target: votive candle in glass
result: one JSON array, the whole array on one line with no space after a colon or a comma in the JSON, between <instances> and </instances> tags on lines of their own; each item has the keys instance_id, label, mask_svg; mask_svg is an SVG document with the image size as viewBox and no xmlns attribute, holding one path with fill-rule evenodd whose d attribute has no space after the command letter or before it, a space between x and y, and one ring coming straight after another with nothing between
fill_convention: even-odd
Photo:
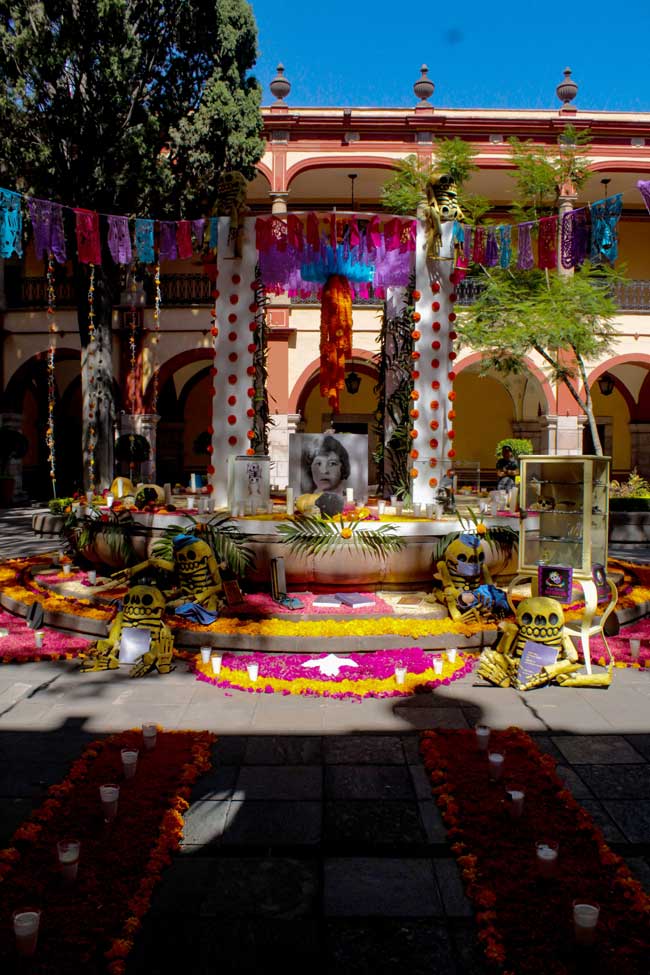
<instances>
[{"instance_id":1,"label":"votive candle in glass","mask_svg":"<svg viewBox=\"0 0 650 975\"><path fill-rule=\"evenodd\" d=\"M576 944L583 946L590 946L594 944L596 939L596 933L600 912L600 908L598 904L577 900L573 902L574 933Z\"/></svg>"},{"instance_id":2,"label":"votive candle in glass","mask_svg":"<svg viewBox=\"0 0 650 975\"><path fill-rule=\"evenodd\" d=\"M435 674L439 675L443 673L443 661L441 656L437 656L433 658L433 669Z\"/></svg>"},{"instance_id":3,"label":"votive candle in glass","mask_svg":"<svg viewBox=\"0 0 650 975\"><path fill-rule=\"evenodd\" d=\"M203 664L209 664L212 652L212 646L202 646L200 650L202 661Z\"/></svg>"},{"instance_id":4,"label":"votive candle in glass","mask_svg":"<svg viewBox=\"0 0 650 975\"><path fill-rule=\"evenodd\" d=\"M259 674L259 664L256 662L252 662L247 664L247 668L249 679L253 682L257 681Z\"/></svg>"},{"instance_id":5,"label":"votive candle in glass","mask_svg":"<svg viewBox=\"0 0 650 975\"><path fill-rule=\"evenodd\" d=\"M481 751L487 751L490 735L490 728L484 725L477 725L475 728L475 732L478 748Z\"/></svg>"},{"instance_id":6,"label":"votive candle in glass","mask_svg":"<svg viewBox=\"0 0 650 975\"><path fill-rule=\"evenodd\" d=\"M120 790L119 785L110 783L100 786L99 790L105 822L109 823L116 817L117 813Z\"/></svg>"},{"instance_id":7,"label":"votive candle in glass","mask_svg":"<svg viewBox=\"0 0 650 975\"><path fill-rule=\"evenodd\" d=\"M407 672L407 667L400 665L395 665L395 680L398 685L404 685Z\"/></svg>"},{"instance_id":8,"label":"votive candle in glass","mask_svg":"<svg viewBox=\"0 0 650 975\"><path fill-rule=\"evenodd\" d=\"M505 759L504 755L502 753L494 752L488 752L489 774L490 780L495 781L499 780L502 776L504 767Z\"/></svg>"},{"instance_id":9,"label":"votive candle in glass","mask_svg":"<svg viewBox=\"0 0 650 975\"><path fill-rule=\"evenodd\" d=\"M541 877L548 879L553 877L556 873L559 850L559 844L553 841L536 842L536 854L538 870Z\"/></svg>"},{"instance_id":10,"label":"votive candle in glass","mask_svg":"<svg viewBox=\"0 0 650 975\"><path fill-rule=\"evenodd\" d=\"M77 876L81 844L79 840L70 839L66 840L62 840L57 843L57 854L61 876L66 883L73 883Z\"/></svg>"},{"instance_id":11,"label":"votive candle in glass","mask_svg":"<svg viewBox=\"0 0 650 975\"><path fill-rule=\"evenodd\" d=\"M145 750L152 750L155 748L157 739L157 726L154 724L143 724L142 728L143 742Z\"/></svg>"},{"instance_id":12,"label":"votive candle in glass","mask_svg":"<svg viewBox=\"0 0 650 975\"><path fill-rule=\"evenodd\" d=\"M629 642L631 659L634 660L638 660L639 657L641 640L636 638L630 638Z\"/></svg>"},{"instance_id":13,"label":"votive candle in glass","mask_svg":"<svg viewBox=\"0 0 650 975\"><path fill-rule=\"evenodd\" d=\"M12 918L17 952L23 957L30 957L34 955L36 950L41 916L41 910L33 908L23 908L13 912Z\"/></svg>"},{"instance_id":14,"label":"votive candle in glass","mask_svg":"<svg viewBox=\"0 0 650 975\"><path fill-rule=\"evenodd\" d=\"M217 675L220 674L222 663L222 654L213 654L211 658L211 664L213 673Z\"/></svg>"},{"instance_id":15,"label":"votive candle in glass","mask_svg":"<svg viewBox=\"0 0 650 975\"><path fill-rule=\"evenodd\" d=\"M454 663L456 659L457 653L457 648L449 648L447 651L447 657L450 663Z\"/></svg>"},{"instance_id":16,"label":"votive candle in glass","mask_svg":"<svg viewBox=\"0 0 650 975\"><path fill-rule=\"evenodd\" d=\"M42 648L45 634L45 631L41 630L34 630L34 643L37 648Z\"/></svg>"},{"instance_id":17,"label":"votive candle in glass","mask_svg":"<svg viewBox=\"0 0 650 975\"><path fill-rule=\"evenodd\" d=\"M525 793L521 790L512 788L507 790L507 794L509 798L509 810L512 818L520 818L523 812Z\"/></svg>"},{"instance_id":18,"label":"votive candle in glass","mask_svg":"<svg viewBox=\"0 0 650 975\"><path fill-rule=\"evenodd\" d=\"M135 749L121 749L121 756L124 775L126 779L130 779L134 777L136 773L139 752Z\"/></svg>"},{"instance_id":19,"label":"votive candle in glass","mask_svg":"<svg viewBox=\"0 0 650 975\"><path fill-rule=\"evenodd\" d=\"M87 577L89 585L95 586L97 582L97 570L88 570Z\"/></svg>"}]
</instances>

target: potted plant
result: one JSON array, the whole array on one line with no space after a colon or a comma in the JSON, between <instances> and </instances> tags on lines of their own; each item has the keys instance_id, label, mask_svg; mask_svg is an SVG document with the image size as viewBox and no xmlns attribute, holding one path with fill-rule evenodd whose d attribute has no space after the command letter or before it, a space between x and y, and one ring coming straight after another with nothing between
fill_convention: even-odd
<instances>
[{"instance_id":1,"label":"potted plant","mask_svg":"<svg viewBox=\"0 0 650 975\"><path fill-rule=\"evenodd\" d=\"M13 459L23 459L28 449L28 441L22 432L14 428L6 426L0 426L0 507L6 507L13 498L15 483L15 478L8 473L9 462Z\"/></svg>"}]
</instances>

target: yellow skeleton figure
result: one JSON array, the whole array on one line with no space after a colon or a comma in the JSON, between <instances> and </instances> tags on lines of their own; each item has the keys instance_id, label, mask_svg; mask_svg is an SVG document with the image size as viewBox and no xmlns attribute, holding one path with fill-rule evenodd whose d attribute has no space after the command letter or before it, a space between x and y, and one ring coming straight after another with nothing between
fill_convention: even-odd
<instances>
[{"instance_id":1,"label":"yellow skeleton figure","mask_svg":"<svg viewBox=\"0 0 650 975\"><path fill-rule=\"evenodd\" d=\"M112 577L118 582L125 581L134 575L151 568L172 572L176 574L178 585L173 591L164 593L168 599L167 608L173 608L188 602L197 603L211 612L217 612L223 604L223 586L217 562L212 548L205 542L192 535L180 535L173 538L174 561L153 557L135 566L125 569Z\"/></svg>"},{"instance_id":2,"label":"yellow skeleton figure","mask_svg":"<svg viewBox=\"0 0 650 975\"><path fill-rule=\"evenodd\" d=\"M427 242L427 258L438 259L442 240L442 223L452 220L464 220L464 215L458 203L457 189L452 177L448 175L442 175L428 180L426 186L426 204L424 208L425 225Z\"/></svg>"},{"instance_id":3,"label":"yellow skeleton figure","mask_svg":"<svg viewBox=\"0 0 650 975\"><path fill-rule=\"evenodd\" d=\"M478 675L488 681L503 687L514 686L521 690L539 686L579 669L577 652L569 636L564 630L564 615L562 607L556 600L546 597L534 596L521 601L516 610L516 623L508 622L501 625L502 634L495 650L483 650L479 664ZM527 640L557 649L557 663L543 668L534 679L522 685L518 679L519 663Z\"/></svg>"},{"instance_id":4,"label":"yellow skeleton figure","mask_svg":"<svg viewBox=\"0 0 650 975\"><path fill-rule=\"evenodd\" d=\"M82 672L102 671L119 667L120 640L125 629L142 629L149 630L151 637L149 648L142 658L136 662L130 672L130 677L140 677L155 669L162 674L172 672L173 646L173 633L164 623L162 617L165 606L164 596L155 586L137 585L130 588L123 601L123 607L114 620L107 638L99 640L96 645L85 658L81 668Z\"/></svg>"},{"instance_id":5,"label":"yellow skeleton figure","mask_svg":"<svg viewBox=\"0 0 650 975\"><path fill-rule=\"evenodd\" d=\"M437 577L442 583L442 589L435 590L435 598L446 606L452 619L456 621L478 621L485 616L502 615L507 609L504 594L493 585L492 579L485 562L485 554L481 547L479 537L470 533L463 533L448 545L444 554L444 560L437 562Z\"/></svg>"}]
</instances>

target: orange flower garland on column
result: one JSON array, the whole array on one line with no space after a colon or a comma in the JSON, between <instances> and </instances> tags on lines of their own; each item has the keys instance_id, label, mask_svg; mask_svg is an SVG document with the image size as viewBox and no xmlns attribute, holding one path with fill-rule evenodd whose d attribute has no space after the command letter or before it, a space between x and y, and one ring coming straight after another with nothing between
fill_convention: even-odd
<instances>
[{"instance_id":1,"label":"orange flower garland on column","mask_svg":"<svg viewBox=\"0 0 650 975\"><path fill-rule=\"evenodd\" d=\"M340 275L333 275L328 278L323 289L321 304L320 381L321 395L327 398L333 413L339 413L339 393L344 387L345 363L352 353L352 292L348 279Z\"/></svg>"}]
</instances>

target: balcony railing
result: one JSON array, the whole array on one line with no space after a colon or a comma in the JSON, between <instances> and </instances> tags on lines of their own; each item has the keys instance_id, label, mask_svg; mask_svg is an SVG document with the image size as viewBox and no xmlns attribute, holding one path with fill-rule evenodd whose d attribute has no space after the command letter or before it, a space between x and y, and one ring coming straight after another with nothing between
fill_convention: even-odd
<instances>
[{"instance_id":1,"label":"balcony railing","mask_svg":"<svg viewBox=\"0 0 650 975\"><path fill-rule=\"evenodd\" d=\"M211 304L212 283L204 274L173 274L161 276L162 304L168 307L206 306ZM43 309L47 307L47 283L45 277L33 277L13 278L7 273L5 284L7 309ZM614 287L614 296L620 309L624 311L650 312L650 280L625 280ZM457 286L458 304L463 307L473 304L484 286L482 278L467 277ZM73 282L70 278L56 284L56 304L59 309L75 307ZM354 304L361 306L381 306L382 301L372 296L366 299L355 299ZM317 298L292 298L291 303L296 306L320 304ZM145 280L145 289L148 305L153 305L153 284Z\"/></svg>"}]
</instances>

